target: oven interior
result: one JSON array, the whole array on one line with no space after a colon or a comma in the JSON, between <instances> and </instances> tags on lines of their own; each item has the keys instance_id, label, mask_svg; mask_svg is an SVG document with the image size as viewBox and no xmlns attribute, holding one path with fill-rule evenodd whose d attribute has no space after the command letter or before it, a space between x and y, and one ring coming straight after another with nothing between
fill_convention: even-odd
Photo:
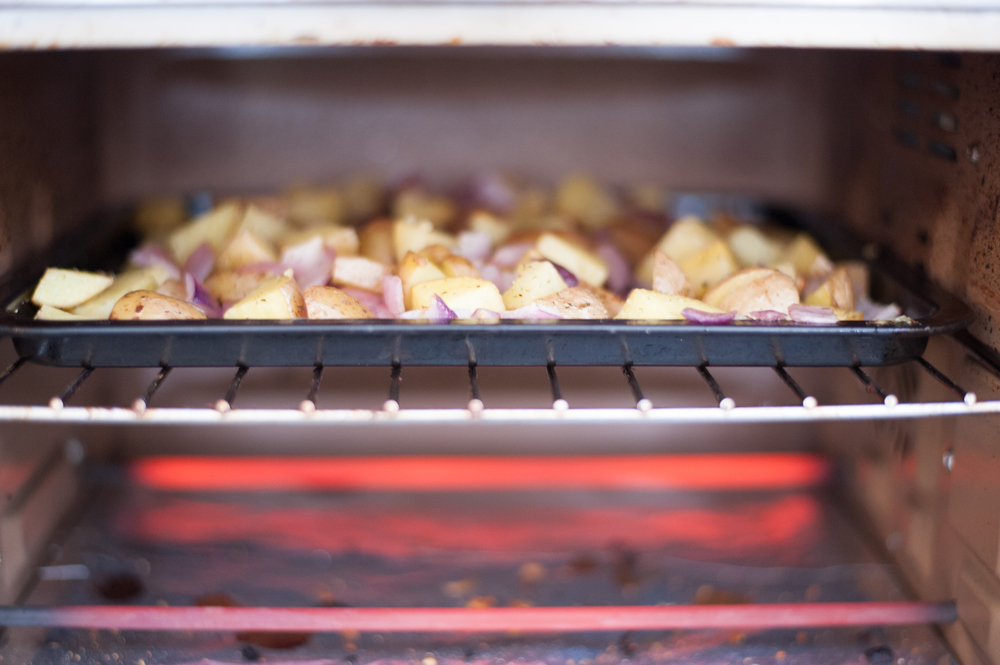
<instances>
[{"instance_id":1,"label":"oven interior","mask_svg":"<svg viewBox=\"0 0 1000 665\"><path fill-rule=\"evenodd\" d=\"M967 334L932 339L922 360L880 369L711 367L644 368L598 367L532 368L475 367L326 368L320 380L314 368L187 369L66 369L20 364L5 341L0 455L0 603L9 608L0 655L5 662L348 662L540 662L564 665L637 661L903 664L1000 661L1000 509L996 451L997 339L997 246L999 61L991 54L724 48L426 48L370 47L9 52L0 54L0 269L9 270L96 214L153 196L268 192L369 174L392 181L418 174L442 188L475 173L512 171L546 183L579 171L611 183L656 182L675 192L741 195L831 216L869 242L882 244L969 304L975 315ZM906 602L922 601L926 616L901 626L891 613L858 628L815 617L782 627L595 630L593 624L425 631L386 628L327 630L169 630L156 609L188 607L404 608L461 608L762 606L774 603ZM16 609L86 606L99 626L103 610L142 605L132 628L15 625ZM674 412L645 420L635 409L640 398ZM324 418L302 415L306 396ZM481 398L482 418L468 408L470 397ZM805 415L804 396L823 407Z\"/></svg>"}]
</instances>

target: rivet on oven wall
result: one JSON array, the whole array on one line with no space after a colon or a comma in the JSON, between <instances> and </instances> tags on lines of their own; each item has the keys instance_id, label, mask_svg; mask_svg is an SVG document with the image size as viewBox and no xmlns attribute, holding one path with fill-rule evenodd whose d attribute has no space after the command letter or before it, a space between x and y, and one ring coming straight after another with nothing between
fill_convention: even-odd
<instances>
[{"instance_id":1,"label":"rivet on oven wall","mask_svg":"<svg viewBox=\"0 0 1000 665\"><path fill-rule=\"evenodd\" d=\"M967 147L966 152L968 158L971 163L977 164L980 158L980 153L978 144L973 144Z\"/></svg>"},{"instance_id":2,"label":"rivet on oven wall","mask_svg":"<svg viewBox=\"0 0 1000 665\"><path fill-rule=\"evenodd\" d=\"M953 470L954 460L954 455L953 451L949 449L943 454L942 461L943 465L948 472L950 472Z\"/></svg>"}]
</instances>

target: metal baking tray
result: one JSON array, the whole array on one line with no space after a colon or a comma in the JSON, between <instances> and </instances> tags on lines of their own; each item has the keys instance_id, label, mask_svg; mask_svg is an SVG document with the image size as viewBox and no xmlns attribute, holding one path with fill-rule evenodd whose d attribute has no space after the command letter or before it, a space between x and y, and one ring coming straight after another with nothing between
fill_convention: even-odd
<instances>
[{"instance_id":1,"label":"metal baking tray","mask_svg":"<svg viewBox=\"0 0 1000 665\"><path fill-rule=\"evenodd\" d=\"M330 366L464 366L472 363L484 366L620 366L630 364L637 366L877 366L901 363L922 355L930 336L956 332L967 325L970 314L964 305L884 249L868 246L865 251L832 220L809 217L772 209L767 216L808 230L835 259L865 258L870 265L873 297L884 302L896 302L915 323L844 322L823 326L786 322L735 322L723 325L706 325L687 322L603 321L506 321L500 324L451 322L446 324L414 321L232 321L224 320L145 322L119 321L58 322L34 320L29 292L47 266L71 266L89 269L116 269L136 239L121 231L128 211L110 213L6 275L0 285L6 307L0 315L0 332L11 336L18 356L44 365L81 367Z\"/></svg>"}]
</instances>

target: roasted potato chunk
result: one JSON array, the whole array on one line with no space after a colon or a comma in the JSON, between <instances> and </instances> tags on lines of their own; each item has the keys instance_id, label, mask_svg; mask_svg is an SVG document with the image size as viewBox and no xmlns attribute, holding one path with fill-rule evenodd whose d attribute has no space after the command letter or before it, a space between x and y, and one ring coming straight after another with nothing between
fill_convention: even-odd
<instances>
[{"instance_id":1,"label":"roasted potato chunk","mask_svg":"<svg viewBox=\"0 0 1000 665\"><path fill-rule=\"evenodd\" d=\"M610 318L609 314L600 297L588 288L579 286L569 288L552 295L537 299L535 304L547 311L558 314L562 319L605 319Z\"/></svg>"},{"instance_id":2,"label":"roasted potato chunk","mask_svg":"<svg viewBox=\"0 0 1000 665\"><path fill-rule=\"evenodd\" d=\"M477 309L483 309L495 311L504 311L504 301L495 285L485 280L468 277L451 277L419 283L412 287L410 309L424 309L432 305L434 295L439 296L449 308L473 311Z\"/></svg>"},{"instance_id":3,"label":"roasted potato chunk","mask_svg":"<svg viewBox=\"0 0 1000 665\"><path fill-rule=\"evenodd\" d=\"M206 319L206 315L198 308L186 302L148 290L138 290L126 294L115 303L109 318L113 320L197 320Z\"/></svg>"},{"instance_id":4,"label":"roasted potato chunk","mask_svg":"<svg viewBox=\"0 0 1000 665\"><path fill-rule=\"evenodd\" d=\"M72 308L89 300L106 289L114 282L114 278L106 274L56 268L48 268L34 290L32 297L32 302L39 306L47 305L52 308L65 309Z\"/></svg>"},{"instance_id":5,"label":"roasted potato chunk","mask_svg":"<svg viewBox=\"0 0 1000 665\"><path fill-rule=\"evenodd\" d=\"M207 291L214 297L222 303L234 303L243 300L262 282L272 276L268 271L226 271L216 273L208 277L204 284Z\"/></svg>"},{"instance_id":6,"label":"roasted potato chunk","mask_svg":"<svg viewBox=\"0 0 1000 665\"><path fill-rule=\"evenodd\" d=\"M332 281L334 285L361 289L375 293L382 293L383 281L385 276L392 274L392 266L381 264L366 258L357 257L339 257L335 259L332 272Z\"/></svg>"},{"instance_id":7,"label":"roasted potato chunk","mask_svg":"<svg viewBox=\"0 0 1000 665\"><path fill-rule=\"evenodd\" d=\"M695 299L673 294L665 294L645 289L634 289L629 295L616 319L676 320L684 319L682 312L686 307L709 313L722 313L724 311Z\"/></svg>"},{"instance_id":8,"label":"roasted potato chunk","mask_svg":"<svg viewBox=\"0 0 1000 665\"><path fill-rule=\"evenodd\" d=\"M661 293L681 295L688 297L693 297L694 291L684 272L662 250L656 249L654 253L654 261L652 287L654 291Z\"/></svg>"},{"instance_id":9,"label":"roasted potato chunk","mask_svg":"<svg viewBox=\"0 0 1000 665\"><path fill-rule=\"evenodd\" d=\"M506 309L513 310L524 306L538 299L553 295L565 290L568 286L553 264L548 261L534 261L522 265L518 270L518 275L511 286L503 295L503 301Z\"/></svg>"},{"instance_id":10,"label":"roasted potato chunk","mask_svg":"<svg viewBox=\"0 0 1000 665\"><path fill-rule=\"evenodd\" d=\"M705 302L726 311L735 311L740 315L747 316L754 312L771 310L787 314L789 306L799 303L799 294L794 280L778 270L766 268L748 268L737 273L713 287L704 297Z\"/></svg>"},{"instance_id":11,"label":"roasted potato chunk","mask_svg":"<svg viewBox=\"0 0 1000 665\"><path fill-rule=\"evenodd\" d=\"M95 320L101 320L108 319L119 299L129 292L141 290L155 290L165 279L159 279L164 275L153 269L142 269L125 272L119 275L110 286L100 293L73 309L72 313L85 318Z\"/></svg>"},{"instance_id":12,"label":"roasted potato chunk","mask_svg":"<svg viewBox=\"0 0 1000 665\"><path fill-rule=\"evenodd\" d=\"M227 319L280 319L303 318L307 313L302 293L291 275L291 271L287 271L285 275L269 277L262 282L245 298L228 309L223 316Z\"/></svg>"},{"instance_id":13,"label":"roasted potato chunk","mask_svg":"<svg viewBox=\"0 0 1000 665\"><path fill-rule=\"evenodd\" d=\"M804 299L804 304L809 305L821 306L850 311L854 309L854 293L851 278L846 268L840 267L835 270L814 290Z\"/></svg>"},{"instance_id":14,"label":"roasted potato chunk","mask_svg":"<svg viewBox=\"0 0 1000 665\"><path fill-rule=\"evenodd\" d=\"M318 320L343 319L368 319L375 318L373 313L368 308L355 298L335 287L323 286L313 286L306 289L303 293L308 318Z\"/></svg>"}]
</instances>

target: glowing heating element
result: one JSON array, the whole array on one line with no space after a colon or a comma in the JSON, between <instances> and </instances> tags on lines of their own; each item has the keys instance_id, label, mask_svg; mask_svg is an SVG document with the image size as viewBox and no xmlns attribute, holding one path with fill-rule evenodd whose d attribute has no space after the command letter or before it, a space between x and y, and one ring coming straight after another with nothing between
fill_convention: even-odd
<instances>
[{"instance_id":1,"label":"glowing heating element","mask_svg":"<svg viewBox=\"0 0 1000 665\"><path fill-rule=\"evenodd\" d=\"M301 490L465 491L563 489L630 490L735 490L802 489L821 485L830 477L831 465L823 456L795 453L768 454L638 455L626 456L425 456L316 458L171 456L146 458L132 463L129 469L134 482L155 489L189 491L278 491Z\"/></svg>"}]
</instances>

